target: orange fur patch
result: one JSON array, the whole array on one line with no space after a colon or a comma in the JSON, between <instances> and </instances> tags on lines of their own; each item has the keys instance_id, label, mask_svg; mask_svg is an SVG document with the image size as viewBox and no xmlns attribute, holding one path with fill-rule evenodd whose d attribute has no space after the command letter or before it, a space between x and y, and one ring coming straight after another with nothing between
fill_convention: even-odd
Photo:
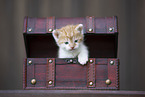
<instances>
[{"instance_id":1,"label":"orange fur patch","mask_svg":"<svg viewBox=\"0 0 145 97\"><path fill-rule=\"evenodd\" d=\"M78 40L78 42L79 44L82 40L83 42L83 34L76 30L74 29L79 25L67 25L67 26L60 28L62 29L59 29L55 30L59 32L59 34L58 43L61 44L65 42L69 42L70 44L68 45L72 46L75 46L74 41L77 40Z\"/></svg>"}]
</instances>

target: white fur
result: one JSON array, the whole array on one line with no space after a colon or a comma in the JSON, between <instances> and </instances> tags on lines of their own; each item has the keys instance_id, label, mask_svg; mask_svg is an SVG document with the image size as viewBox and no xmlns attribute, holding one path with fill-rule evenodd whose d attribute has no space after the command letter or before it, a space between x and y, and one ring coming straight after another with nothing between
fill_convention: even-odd
<instances>
[{"instance_id":1,"label":"white fur","mask_svg":"<svg viewBox=\"0 0 145 97\"><path fill-rule=\"evenodd\" d=\"M55 30L53 30L52 34L57 44L58 38L58 36L56 36L59 32Z\"/></svg>"},{"instance_id":2,"label":"white fur","mask_svg":"<svg viewBox=\"0 0 145 97\"><path fill-rule=\"evenodd\" d=\"M60 46L59 47L58 58L77 58L78 56L78 62L83 65L87 63L88 59L88 51L86 46L82 43L80 43L79 47L76 49L72 51L66 50L64 47Z\"/></svg>"},{"instance_id":3,"label":"white fur","mask_svg":"<svg viewBox=\"0 0 145 97\"><path fill-rule=\"evenodd\" d=\"M70 45L63 43L61 44L58 43L59 35L60 32L59 32L55 30L52 32L52 34L56 42L59 47L58 56L58 58L77 58L78 56L78 62L83 65L85 65L87 63L88 59L88 50L86 46L84 45L83 41L79 43L75 43L76 45L74 48L74 50L71 50L71 45L70 47L71 43L72 42L68 40L68 41L70 44ZM74 29L80 32L82 35L83 33L83 24L80 24ZM74 38L73 42L75 40Z\"/></svg>"},{"instance_id":4,"label":"white fur","mask_svg":"<svg viewBox=\"0 0 145 97\"><path fill-rule=\"evenodd\" d=\"M76 30L83 34L83 24L79 24L75 29Z\"/></svg>"}]
</instances>

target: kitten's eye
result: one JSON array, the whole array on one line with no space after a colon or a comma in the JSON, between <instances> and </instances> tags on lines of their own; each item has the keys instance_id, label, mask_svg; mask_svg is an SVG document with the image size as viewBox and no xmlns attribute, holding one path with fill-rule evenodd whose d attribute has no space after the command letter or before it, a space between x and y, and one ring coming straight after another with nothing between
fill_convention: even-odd
<instances>
[{"instance_id":1,"label":"kitten's eye","mask_svg":"<svg viewBox=\"0 0 145 97\"><path fill-rule=\"evenodd\" d=\"M65 44L68 44L68 42L65 42Z\"/></svg>"},{"instance_id":2,"label":"kitten's eye","mask_svg":"<svg viewBox=\"0 0 145 97\"><path fill-rule=\"evenodd\" d=\"M79 41L77 40L74 41L75 43Z\"/></svg>"}]
</instances>

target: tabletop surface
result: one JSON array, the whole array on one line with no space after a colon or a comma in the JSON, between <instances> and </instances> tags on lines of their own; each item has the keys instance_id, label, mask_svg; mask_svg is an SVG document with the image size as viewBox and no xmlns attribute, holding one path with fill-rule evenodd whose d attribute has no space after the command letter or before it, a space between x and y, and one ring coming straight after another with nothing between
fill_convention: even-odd
<instances>
[{"instance_id":1,"label":"tabletop surface","mask_svg":"<svg viewBox=\"0 0 145 97\"><path fill-rule=\"evenodd\" d=\"M123 91L121 90L117 91L119 90L114 91L110 90L107 91L103 90L0 90L0 97L45 97L45 96L49 97L53 96L54 97L79 97L81 96L86 97L90 96L91 97L97 97L95 96L100 97L145 97L145 91Z\"/></svg>"}]
</instances>

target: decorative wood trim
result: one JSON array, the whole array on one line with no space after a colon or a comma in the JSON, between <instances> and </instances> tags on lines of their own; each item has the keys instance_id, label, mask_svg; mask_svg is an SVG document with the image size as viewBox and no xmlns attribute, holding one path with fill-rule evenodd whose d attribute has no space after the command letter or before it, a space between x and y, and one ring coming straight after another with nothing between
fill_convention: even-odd
<instances>
[{"instance_id":1,"label":"decorative wood trim","mask_svg":"<svg viewBox=\"0 0 145 97\"><path fill-rule=\"evenodd\" d=\"M53 58L49 59L47 59L47 66L46 70L47 68L46 73L46 79L47 83L45 84L48 86L45 86L49 88L50 87L54 87L55 83L55 59Z\"/></svg>"},{"instance_id":2,"label":"decorative wood trim","mask_svg":"<svg viewBox=\"0 0 145 97\"><path fill-rule=\"evenodd\" d=\"M28 16L27 15L24 19L24 30L23 30L25 34L27 31L28 20Z\"/></svg>"},{"instance_id":3,"label":"decorative wood trim","mask_svg":"<svg viewBox=\"0 0 145 97\"><path fill-rule=\"evenodd\" d=\"M113 87L114 86L117 90L118 88L118 79L117 75L118 77L117 72L118 60L114 59L110 59L109 57L108 61L108 65L107 63L108 67L108 79L112 80L111 81L111 84L107 86L109 87ZM111 64L111 60L113 63L114 64ZM113 82L112 83L112 81L113 81Z\"/></svg>"},{"instance_id":4,"label":"decorative wood trim","mask_svg":"<svg viewBox=\"0 0 145 97\"><path fill-rule=\"evenodd\" d=\"M86 32L89 33L95 33L95 17L93 16L87 16L86 19Z\"/></svg>"},{"instance_id":5,"label":"decorative wood trim","mask_svg":"<svg viewBox=\"0 0 145 97\"><path fill-rule=\"evenodd\" d=\"M46 23L46 31L47 33L51 33L55 28L55 17L53 15L52 17L48 17Z\"/></svg>"},{"instance_id":6,"label":"decorative wood trim","mask_svg":"<svg viewBox=\"0 0 145 97\"><path fill-rule=\"evenodd\" d=\"M96 86L96 71L95 73L96 69L95 62L95 58L91 58L88 60L90 60L87 65L87 72L88 70L87 77L87 87L90 88L95 88Z\"/></svg>"},{"instance_id":7,"label":"decorative wood trim","mask_svg":"<svg viewBox=\"0 0 145 97\"><path fill-rule=\"evenodd\" d=\"M102 91L98 90L100 91L96 90L0 90L0 97L22 97L20 96L25 97L42 97L43 94L43 97L54 97L52 96L59 97L69 96L68 95L71 97L80 97L78 96L88 97L88 95L91 95L91 97L97 97L95 96L104 97L145 97L145 91L110 91L100 90Z\"/></svg>"},{"instance_id":8,"label":"decorative wood trim","mask_svg":"<svg viewBox=\"0 0 145 97\"><path fill-rule=\"evenodd\" d=\"M27 86L27 59L24 60L23 69L23 88L24 90Z\"/></svg>"}]
</instances>

